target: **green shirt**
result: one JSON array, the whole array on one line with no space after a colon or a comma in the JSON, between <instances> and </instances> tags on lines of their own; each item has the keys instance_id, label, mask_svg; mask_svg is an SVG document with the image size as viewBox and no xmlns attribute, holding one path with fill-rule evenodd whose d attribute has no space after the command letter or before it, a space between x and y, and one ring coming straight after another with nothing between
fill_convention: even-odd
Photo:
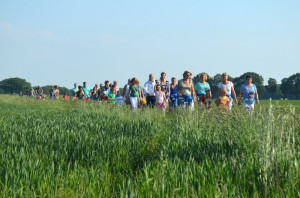
<instances>
[{"instance_id":1,"label":"green shirt","mask_svg":"<svg viewBox=\"0 0 300 198\"><path fill-rule=\"evenodd\" d=\"M129 88L130 92L130 97L139 97L139 90L140 86L138 85L135 87L134 88L131 84Z\"/></svg>"},{"instance_id":2,"label":"green shirt","mask_svg":"<svg viewBox=\"0 0 300 198\"><path fill-rule=\"evenodd\" d=\"M109 93L107 97L111 99L115 99L115 94L111 93ZM116 103L115 100L109 100L110 105L111 104L115 104Z\"/></svg>"}]
</instances>

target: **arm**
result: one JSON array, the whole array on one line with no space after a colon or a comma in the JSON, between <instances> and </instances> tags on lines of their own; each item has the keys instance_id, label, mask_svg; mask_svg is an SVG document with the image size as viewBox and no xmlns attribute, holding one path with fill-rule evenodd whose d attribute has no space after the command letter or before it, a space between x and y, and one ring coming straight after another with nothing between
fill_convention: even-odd
<instances>
[{"instance_id":1,"label":"arm","mask_svg":"<svg viewBox=\"0 0 300 198\"><path fill-rule=\"evenodd\" d=\"M141 89L140 87L138 88L139 94L139 98L143 97L142 96Z\"/></svg>"},{"instance_id":2,"label":"arm","mask_svg":"<svg viewBox=\"0 0 300 198\"><path fill-rule=\"evenodd\" d=\"M243 92L241 88L240 93L239 100L238 101L238 105L241 105L241 103Z\"/></svg>"},{"instance_id":3,"label":"arm","mask_svg":"<svg viewBox=\"0 0 300 198\"><path fill-rule=\"evenodd\" d=\"M164 100L167 105L167 101L165 93L164 95Z\"/></svg>"},{"instance_id":4,"label":"arm","mask_svg":"<svg viewBox=\"0 0 300 198\"><path fill-rule=\"evenodd\" d=\"M234 97L236 103L238 103L235 91L233 85L231 88L232 94Z\"/></svg>"},{"instance_id":5,"label":"arm","mask_svg":"<svg viewBox=\"0 0 300 198\"><path fill-rule=\"evenodd\" d=\"M180 89L181 89L179 82L177 85L177 95L181 97L183 95L180 93Z\"/></svg>"},{"instance_id":6,"label":"arm","mask_svg":"<svg viewBox=\"0 0 300 198\"><path fill-rule=\"evenodd\" d=\"M194 100L194 102L196 102L196 98L195 95L196 97L195 90L192 82L191 84L191 89L192 97Z\"/></svg>"},{"instance_id":7,"label":"arm","mask_svg":"<svg viewBox=\"0 0 300 198\"><path fill-rule=\"evenodd\" d=\"M171 84L168 88L168 96L169 94L168 100L171 101L170 97L171 93L171 88L169 87L173 86Z\"/></svg>"},{"instance_id":8,"label":"arm","mask_svg":"<svg viewBox=\"0 0 300 198\"><path fill-rule=\"evenodd\" d=\"M255 91L256 101L256 103L259 104L259 97L257 92L257 88Z\"/></svg>"}]
</instances>

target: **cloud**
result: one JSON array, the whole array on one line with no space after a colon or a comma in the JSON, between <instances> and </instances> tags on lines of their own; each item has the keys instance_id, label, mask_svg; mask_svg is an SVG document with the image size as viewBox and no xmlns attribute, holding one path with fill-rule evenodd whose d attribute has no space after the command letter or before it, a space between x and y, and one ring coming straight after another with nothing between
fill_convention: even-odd
<instances>
[{"instance_id":1,"label":"cloud","mask_svg":"<svg viewBox=\"0 0 300 198\"><path fill-rule=\"evenodd\" d=\"M105 39L112 38L112 35L110 34L103 33L99 35L101 36L100 37Z\"/></svg>"},{"instance_id":2,"label":"cloud","mask_svg":"<svg viewBox=\"0 0 300 198\"><path fill-rule=\"evenodd\" d=\"M47 40L52 40L54 39L54 35L53 32L46 30L23 30L15 28L11 23L5 21L1 21L0 24L0 33L0 39L7 39L19 41L26 40L42 39Z\"/></svg>"},{"instance_id":3,"label":"cloud","mask_svg":"<svg viewBox=\"0 0 300 198\"><path fill-rule=\"evenodd\" d=\"M0 24L0 26L6 29L10 29L13 28L13 25L5 21L1 21Z\"/></svg>"}]
</instances>

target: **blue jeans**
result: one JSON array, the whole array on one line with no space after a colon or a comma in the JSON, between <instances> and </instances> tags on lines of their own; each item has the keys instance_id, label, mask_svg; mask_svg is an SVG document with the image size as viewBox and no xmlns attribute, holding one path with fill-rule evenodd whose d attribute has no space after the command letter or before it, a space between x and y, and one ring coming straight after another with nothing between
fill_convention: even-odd
<instances>
[{"instance_id":1,"label":"blue jeans","mask_svg":"<svg viewBox=\"0 0 300 198\"><path fill-rule=\"evenodd\" d=\"M176 109L178 105L178 99L176 98L177 99L172 99L170 103L170 107L171 109L174 108Z\"/></svg>"}]
</instances>

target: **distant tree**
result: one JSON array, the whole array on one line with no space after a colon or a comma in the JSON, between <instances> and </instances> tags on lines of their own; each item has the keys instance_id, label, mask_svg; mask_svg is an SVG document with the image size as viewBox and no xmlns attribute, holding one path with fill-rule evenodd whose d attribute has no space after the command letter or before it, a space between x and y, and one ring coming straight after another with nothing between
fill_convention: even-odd
<instances>
[{"instance_id":1,"label":"distant tree","mask_svg":"<svg viewBox=\"0 0 300 198\"><path fill-rule=\"evenodd\" d=\"M288 78L288 82L290 83L291 87L291 93L296 96L297 100L300 93L300 73L297 73L293 75Z\"/></svg>"},{"instance_id":2,"label":"distant tree","mask_svg":"<svg viewBox=\"0 0 300 198\"><path fill-rule=\"evenodd\" d=\"M276 93L277 89L277 83L276 79L270 78L269 77L267 89L269 93L271 93L273 99L273 94Z\"/></svg>"},{"instance_id":3,"label":"distant tree","mask_svg":"<svg viewBox=\"0 0 300 198\"><path fill-rule=\"evenodd\" d=\"M71 94L71 90L65 87L59 87L60 96L61 95L65 95L63 94L68 93L66 94L70 96Z\"/></svg>"},{"instance_id":4,"label":"distant tree","mask_svg":"<svg viewBox=\"0 0 300 198\"><path fill-rule=\"evenodd\" d=\"M8 94L21 93L19 92L27 93L30 88L31 88L31 84L24 79L18 78L7 78L9 79L5 79L0 82L0 89L4 90L3 91L3 93Z\"/></svg>"},{"instance_id":5,"label":"distant tree","mask_svg":"<svg viewBox=\"0 0 300 198\"><path fill-rule=\"evenodd\" d=\"M254 72L247 72L245 73L239 77L235 78L233 82L234 82L235 90L237 94L239 93L241 85L245 83L247 74L252 76L252 80L253 84L255 84L257 88L258 94L262 93L265 89L264 84L264 80L262 76Z\"/></svg>"},{"instance_id":6,"label":"distant tree","mask_svg":"<svg viewBox=\"0 0 300 198\"><path fill-rule=\"evenodd\" d=\"M287 94L290 93L290 89L288 81L288 78L283 78L281 81L280 89L282 93L284 96L285 98Z\"/></svg>"}]
</instances>

